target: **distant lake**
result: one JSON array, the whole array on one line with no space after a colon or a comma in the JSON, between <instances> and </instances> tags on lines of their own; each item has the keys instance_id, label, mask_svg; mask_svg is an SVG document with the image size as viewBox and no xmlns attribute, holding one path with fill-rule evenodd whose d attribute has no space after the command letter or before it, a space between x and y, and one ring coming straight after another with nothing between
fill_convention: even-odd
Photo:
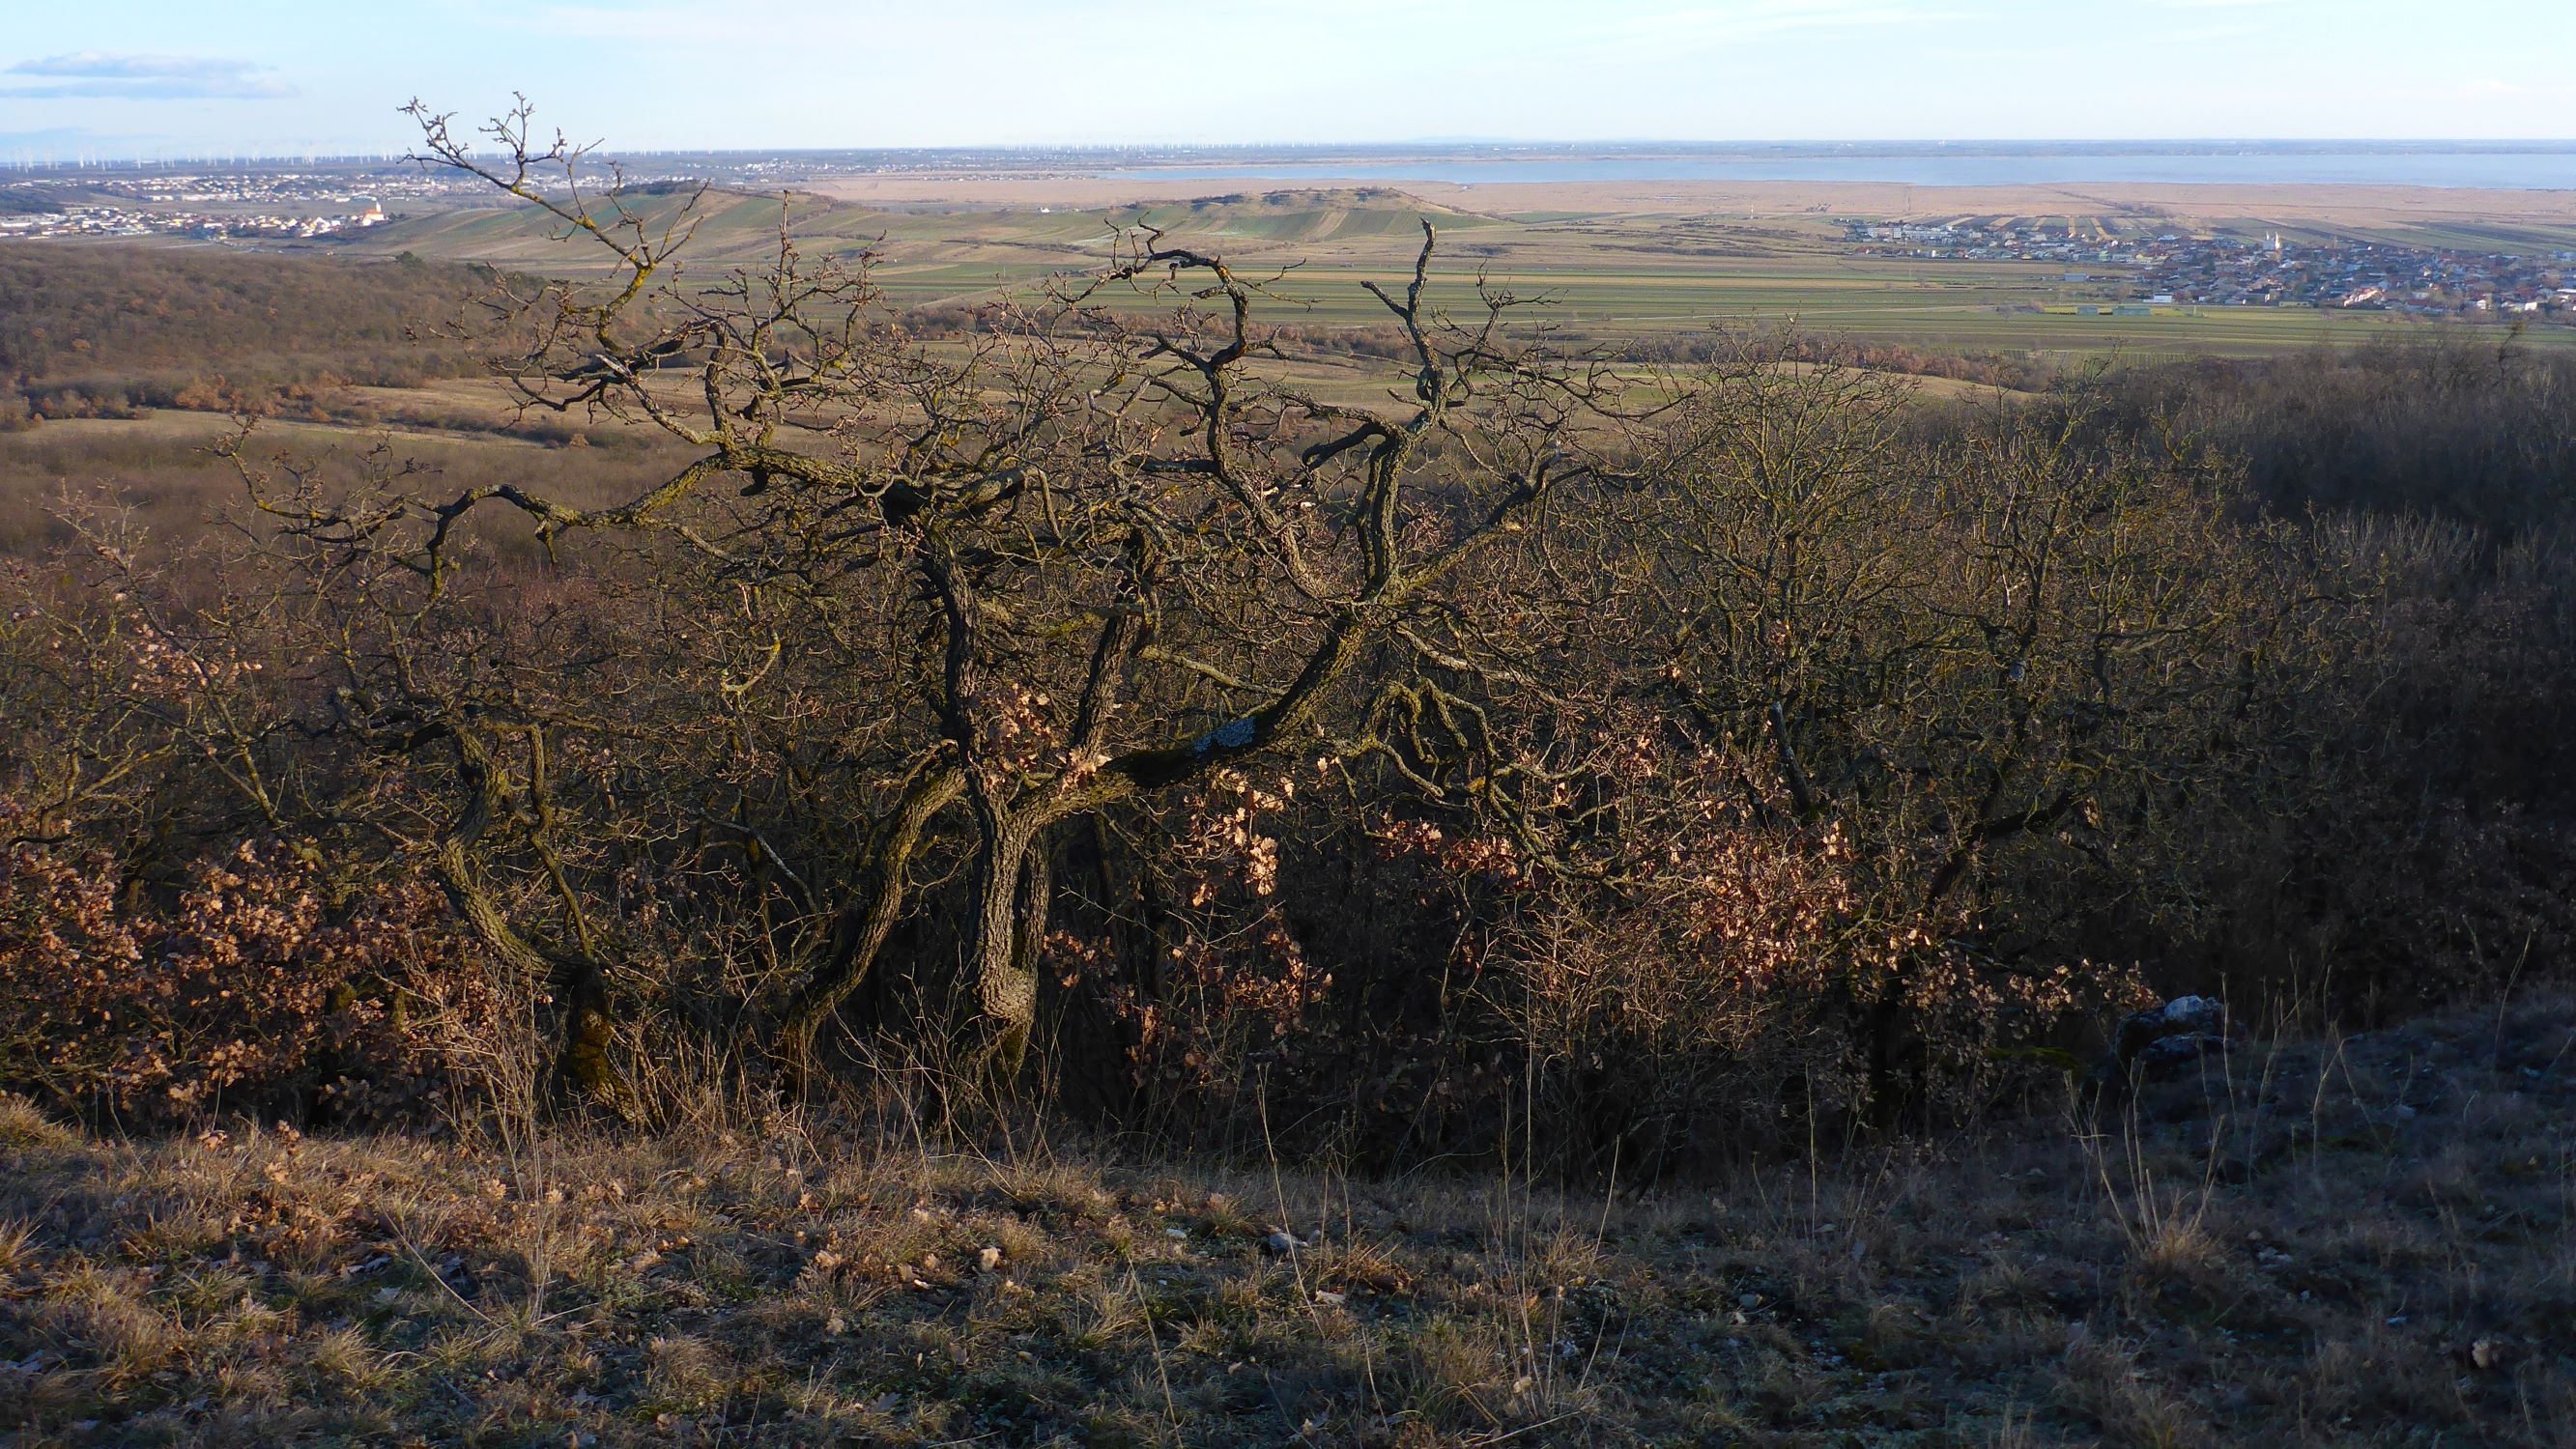
<instances>
[{"instance_id":1,"label":"distant lake","mask_svg":"<svg viewBox=\"0 0 2576 1449\"><path fill-rule=\"evenodd\" d=\"M2293 184L2380 185L2528 190L2576 189L2576 146L2566 150L2331 152L2308 151L2039 153L1793 155L1776 157L1658 155L1465 157L1377 158L1314 163L1255 160L1239 166L1191 165L1121 169L1098 173L1108 179L1307 181L1325 179L1472 184L1506 182L1800 181L1990 187L2028 185L2151 183L2284 185Z\"/></svg>"}]
</instances>

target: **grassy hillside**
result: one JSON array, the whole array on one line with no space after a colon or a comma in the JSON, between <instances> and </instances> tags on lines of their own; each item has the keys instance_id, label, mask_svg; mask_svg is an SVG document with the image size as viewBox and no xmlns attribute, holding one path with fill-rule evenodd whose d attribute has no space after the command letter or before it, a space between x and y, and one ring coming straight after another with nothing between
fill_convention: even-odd
<instances>
[{"instance_id":1,"label":"grassy hillside","mask_svg":"<svg viewBox=\"0 0 2576 1449\"><path fill-rule=\"evenodd\" d=\"M1631 347L1614 367L1483 372L1413 455L1315 448L1323 407L1227 406L1286 369L1322 397L1411 416L1401 332L1355 327L1357 281L1401 274L1419 208L1383 192L1225 197L1140 214L1322 301L1196 419L1113 355L985 357L973 308L854 316L855 360L800 344L726 349L687 405L759 430L644 508L601 509L681 472L682 444L635 420L688 398L669 349L583 331L547 359L565 382L623 375L623 410L514 415L495 385L434 374L403 319L468 279L446 262L16 251L12 417L0 473L0 1442L51 1444L2506 1444L2576 1444L2576 1000L2576 743L2531 723L2576 713L2576 357L2469 342L2059 375L1879 348L1848 373L1814 350L1682 385L1647 363L1706 361L1709 298L1832 296L1874 326L2030 322L1996 297L2060 285L2006 265L1867 270L1812 220L1446 216L1448 279L1566 277L1559 315ZM807 252L876 248L898 300L968 298L1105 256L1115 212L873 212L789 202ZM2146 1035L2145 998L2224 995L2259 1029L2369 1025L2363 1036ZM529 216L486 212L411 230L422 247L561 255ZM757 199L718 197L691 280L777 244ZM2107 1049L2166 1074L2104 1105L2072 1080ZM265 415L240 470L211 451L239 410ZM1874 368L1954 369L1901 389Z\"/></svg>"},{"instance_id":2,"label":"grassy hillside","mask_svg":"<svg viewBox=\"0 0 2576 1449\"><path fill-rule=\"evenodd\" d=\"M1314 1169L1116 1165L1040 1133L984 1152L934 1148L801 1116L707 1120L665 1140L308 1138L243 1123L190 1140L131 1142L77 1135L8 1103L0 1119L0 1425L26 1443L1117 1444L2566 1444L2575 1416L2576 1008L2556 1000L2343 1040L2252 1048L2105 1121L1782 1163L1683 1194L1561 1193L1510 1180L1361 1181Z\"/></svg>"}]
</instances>

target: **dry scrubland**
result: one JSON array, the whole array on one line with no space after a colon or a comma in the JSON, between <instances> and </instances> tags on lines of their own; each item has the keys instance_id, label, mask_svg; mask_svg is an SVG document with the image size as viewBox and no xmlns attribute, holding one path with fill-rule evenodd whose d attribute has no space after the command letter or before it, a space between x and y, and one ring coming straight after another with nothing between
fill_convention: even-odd
<instances>
[{"instance_id":1,"label":"dry scrubland","mask_svg":"<svg viewBox=\"0 0 2576 1449\"><path fill-rule=\"evenodd\" d=\"M992 268L1088 266L1103 217L905 215L875 274L777 255L759 204L718 197L701 256L619 303L462 267L47 251L1 258L45 300L0 320L0 1094L0 1430L27 1444L249 1442L2570 1444L2576 1147L2566 963L2576 934L2576 743L2536 724L2576 712L2576 363L2488 337L2108 372L2012 362L2017 394L1889 381L1936 358L1796 340L1601 365L1503 307L1488 331L1389 289L1365 329L1278 304L1266 263L1313 249L1328 265L1292 284L1350 294L1413 224L1409 200L1179 205L1115 256L1118 303L1031 315L989 306ZM2126 1009L2186 989L2226 994L2268 1031L2103 1108L2074 1085ZM1620 304L1733 256L1818 267L1795 231L1700 225L1708 256L1676 264L1665 224L1452 215L1444 246L1649 248ZM517 287L482 338L553 411L502 417L428 319ZM458 213L408 239L546 256L523 217ZM827 217L849 245L895 212Z\"/></svg>"},{"instance_id":2,"label":"dry scrubland","mask_svg":"<svg viewBox=\"0 0 2576 1449\"><path fill-rule=\"evenodd\" d=\"M1025 1122L1015 1144L961 1156L801 1112L746 1118L715 1106L671 1136L308 1137L238 1121L201 1136L137 1141L81 1134L14 1102L0 1111L0 1421L19 1444L1441 1444L2534 1445L2576 1444L2576 1006L2556 998L2341 1039L2246 1047L2099 1119L2065 1112L1939 1143L1831 1150L1680 1191L1565 1193L1502 1177L1366 1180L1292 1164L1270 1171L1135 1165Z\"/></svg>"}]
</instances>

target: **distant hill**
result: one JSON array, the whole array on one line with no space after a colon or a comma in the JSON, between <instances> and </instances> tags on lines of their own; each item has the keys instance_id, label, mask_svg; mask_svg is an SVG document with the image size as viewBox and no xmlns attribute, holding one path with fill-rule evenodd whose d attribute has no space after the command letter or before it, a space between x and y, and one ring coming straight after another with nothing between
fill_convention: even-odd
<instances>
[{"instance_id":1,"label":"distant hill","mask_svg":"<svg viewBox=\"0 0 2576 1449\"><path fill-rule=\"evenodd\" d=\"M39 189L13 186L0 189L0 215L20 215L47 214L63 211L68 203L65 199L53 193Z\"/></svg>"},{"instance_id":2,"label":"distant hill","mask_svg":"<svg viewBox=\"0 0 2576 1449\"><path fill-rule=\"evenodd\" d=\"M1257 195L1233 194L1107 214L1174 232L1240 236L1267 241L1303 243L1416 236L1425 217L1444 228L1476 227L1499 224L1496 219L1438 204L1387 187L1337 190L1278 190Z\"/></svg>"},{"instance_id":3,"label":"distant hill","mask_svg":"<svg viewBox=\"0 0 2576 1449\"><path fill-rule=\"evenodd\" d=\"M172 250L138 245L24 245L0 249L0 401L7 395L86 397L113 411L129 401L161 405L193 385L221 378L233 389L287 384L327 377L394 384L468 371L475 353L459 344L421 341L416 331L453 318L475 284L464 269L440 265ZM87 404L64 402L74 414Z\"/></svg>"},{"instance_id":4,"label":"distant hill","mask_svg":"<svg viewBox=\"0 0 2576 1449\"><path fill-rule=\"evenodd\" d=\"M782 215L808 255L875 253L887 289L913 301L968 295L1054 273L1084 270L1108 259L1118 230L1150 225L1180 238L1202 237L1237 254L1350 245L1391 255L1409 246L1425 216L1447 230L1499 225L1499 220L1428 202L1386 187L1231 194L1149 207L942 212L882 211L803 193L766 196L727 190L711 190L697 204L697 229L686 255L694 265L759 265L774 254ZM612 261L593 247L564 241L561 221L532 206L497 206L432 214L374 230L354 244L367 250L576 273L605 269ZM655 232L679 222L688 192L656 187L625 198L628 209Z\"/></svg>"}]
</instances>

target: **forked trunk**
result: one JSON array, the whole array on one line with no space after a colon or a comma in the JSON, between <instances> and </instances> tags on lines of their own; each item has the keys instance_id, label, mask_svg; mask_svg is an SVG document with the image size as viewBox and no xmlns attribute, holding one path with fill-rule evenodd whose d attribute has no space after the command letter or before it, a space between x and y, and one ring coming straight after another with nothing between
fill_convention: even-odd
<instances>
[{"instance_id":1,"label":"forked trunk","mask_svg":"<svg viewBox=\"0 0 2576 1449\"><path fill-rule=\"evenodd\" d=\"M963 774L953 768L932 771L917 778L881 829L866 870L865 895L844 914L831 959L797 994L780 1025L775 1051L793 1094L801 1094L811 1077L815 1041L822 1027L866 979L899 917L909 887L907 873L926 827L935 816L958 798L963 786Z\"/></svg>"},{"instance_id":2,"label":"forked trunk","mask_svg":"<svg viewBox=\"0 0 2576 1449\"><path fill-rule=\"evenodd\" d=\"M982 1073L997 1092L1009 1093L1023 1069L1036 1024L1038 958L1046 927L1052 887L1051 869L1032 820L1003 818L988 831L977 861L974 884L974 915L970 924L968 955L980 1017L978 1050Z\"/></svg>"}]
</instances>

